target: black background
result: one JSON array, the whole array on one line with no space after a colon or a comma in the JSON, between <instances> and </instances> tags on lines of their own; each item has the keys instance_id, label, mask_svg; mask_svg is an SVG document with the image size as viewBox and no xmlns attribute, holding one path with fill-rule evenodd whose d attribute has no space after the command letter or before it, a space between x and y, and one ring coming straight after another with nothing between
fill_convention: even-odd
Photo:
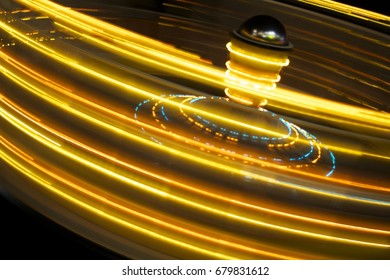
<instances>
[{"instance_id":1,"label":"black background","mask_svg":"<svg viewBox=\"0 0 390 280\"><path fill-rule=\"evenodd\" d=\"M0 211L1 223L0 236L1 240L0 255L0 259L17 260L21 260L25 259L30 260L49 260L53 259L60 260L88 260L111 259L123 259L123 257L112 252L88 240L83 238L56 224L34 211L4 195L0 195Z\"/></svg>"}]
</instances>

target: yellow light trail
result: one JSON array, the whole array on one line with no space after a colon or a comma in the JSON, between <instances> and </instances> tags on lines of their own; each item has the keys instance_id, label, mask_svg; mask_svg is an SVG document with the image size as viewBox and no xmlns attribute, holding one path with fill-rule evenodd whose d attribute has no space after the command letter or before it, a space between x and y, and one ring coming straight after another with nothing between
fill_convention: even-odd
<instances>
[{"instance_id":1,"label":"yellow light trail","mask_svg":"<svg viewBox=\"0 0 390 280\"><path fill-rule=\"evenodd\" d=\"M181 183L170 178L165 177L130 164L122 161L116 158L114 158L95 149L73 139L51 128L46 126L32 117L28 113L4 96L0 95L0 99L5 105L35 124L49 132L54 134L61 139L71 143L108 160L126 167L130 170L142 173L146 175L171 184L178 188L186 189L192 192L201 194L207 197L244 206L245 208L259 210L259 214L265 212L299 220L337 227L341 228L352 229L360 231L384 234L390 234L390 231L380 230L372 228L367 228L356 226L349 224L343 224L331 222L325 220L315 219L311 218L287 213L246 203L242 201L235 200L231 197L221 196L215 193L204 191L198 186L192 186ZM7 149L14 151L17 155L30 162L34 159L15 146L4 139L3 145L10 147L12 147ZM43 173L50 174L54 174L46 169ZM64 181L63 177L60 181ZM69 182L69 184L74 185Z\"/></svg>"},{"instance_id":2,"label":"yellow light trail","mask_svg":"<svg viewBox=\"0 0 390 280\"><path fill-rule=\"evenodd\" d=\"M47 140L49 140L51 144L52 143L56 144L56 145L61 147L61 145L46 136L41 134L41 133L36 131L35 129L28 126L24 125L19 121L15 121L19 124L22 125L22 130L23 128L32 133L34 138L37 139L38 136L40 136ZM156 177L156 175L152 175L152 174L148 172L143 171L141 172L145 173L150 176ZM164 194L157 190L157 194L165 196L168 194ZM228 166L222 165L221 169L224 170L222 169L228 168ZM240 170L235 170L235 174L236 173L240 174ZM146 144L146 140L144 139L139 140L143 142ZM152 141L151 146L155 146L155 145ZM184 155L185 159L189 155ZM162 179L161 177L157 176L158 179ZM87 150L91 150L91 148L87 148ZM202 159L197 160L202 162ZM251 177L255 174L250 174ZM194 187L191 189L193 190L196 188ZM211 166L213 163L208 164ZM55 102L59 104L59 101ZM157 145L158 148L161 145ZM178 150L174 152L178 153ZM88 161L84 163L88 164ZM113 175L115 174L111 173L109 174ZM266 181L269 178L265 178ZM123 130L121 133L124 134ZM229 168L233 171L234 169ZM29 86L28 88L33 88ZM35 123L38 124L39 126L39 123ZM1 98L4 99L4 97ZM71 110L68 111L71 112ZM134 169L134 167L131 168ZM139 168L138 171L140 171ZM4 114L5 116L5 111ZM387 189L382 189L385 190Z\"/></svg>"},{"instance_id":3,"label":"yellow light trail","mask_svg":"<svg viewBox=\"0 0 390 280\"><path fill-rule=\"evenodd\" d=\"M298 0L299 2L308 3L308 4L332 10L338 13L342 13L352 17L354 17L382 25L386 27L390 27L390 17L382 14L353 6L335 1L329 0Z\"/></svg>"},{"instance_id":4,"label":"yellow light trail","mask_svg":"<svg viewBox=\"0 0 390 280\"><path fill-rule=\"evenodd\" d=\"M78 64L78 62L71 59L60 54L56 51L47 47L42 46L37 42L25 36L16 30L11 28L0 22L0 26L15 36L39 51L67 65L71 65L86 73L125 88L149 98L154 94L143 90L141 90L124 82L116 80ZM355 116L361 116L358 118L354 117L353 120L359 119L363 116L368 117L376 122L369 126L383 131L379 126L381 121L390 127L390 117L386 114L381 114L379 115L375 112L337 103L321 100L321 105L316 105L319 106L318 112L327 107L329 111L334 108L335 104L339 104L336 110L338 109L336 117L331 117L327 114L327 120L331 120L335 122L340 122L340 112L348 112L349 109ZM205 111L198 112L213 119L215 118L232 123L239 126L248 127L248 125L244 123L240 123L230 119L215 114L211 114ZM358 151L335 147L333 146L334 150L360 155L363 154ZM268 131L258 127L250 126L251 129L272 135L278 135L273 131ZM378 155L380 156L370 153L365 153L365 155L384 158L388 159L390 156ZM285 92L286 96L290 96L290 92L280 88L277 93ZM356 122L343 121L344 124L355 124ZM292 103L289 103L287 110L292 110ZM306 100L305 103L309 102L307 96L303 97L302 94L302 99ZM275 92L269 91L268 95L276 95ZM365 127L366 125L360 123L360 126ZM255 92L257 96L260 92ZM306 112L307 115L311 115L310 113ZM191 111L196 109L190 108ZM224 84L225 87L228 84ZM240 89L243 90L242 86Z\"/></svg>"},{"instance_id":5,"label":"yellow light trail","mask_svg":"<svg viewBox=\"0 0 390 280\"><path fill-rule=\"evenodd\" d=\"M124 182L130 185L153 195L162 196L180 204L184 204L190 207L194 207L200 210L210 212L210 214L218 214L221 218L228 217L243 222L267 227L284 232L294 233L306 236L329 240L377 247L390 248L390 245L356 240L336 237L337 236L328 236L321 234L310 232L305 232L303 231L265 223L259 220L254 220L222 211L215 208L211 208L179 197L173 196L169 193L157 189L148 185L143 184L105 168L96 163L93 163L91 159L87 160L69 151L65 150L65 147L53 145L54 141L38 132L36 130L19 119L15 117L2 108L0 108L1 116L22 131L44 145L63 156L70 158L86 166L96 170L111 177Z\"/></svg>"},{"instance_id":6,"label":"yellow light trail","mask_svg":"<svg viewBox=\"0 0 390 280\"><path fill-rule=\"evenodd\" d=\"M352 200L363 201L367 203L379 203L375 201L356 198L351 197L347 196L342 196L332 193L326 192L322 192L322 191L291 184L282 183L278 183L279 185L284 186L290 188L295 188L315 193L328 195L332 197L344 198L345 199ZM248 176L252 176L252 177L260 179L262 181L268 181L269 179L270 178L259 176L253 176L250 174L246 175ZM362 184L340 180L341 183L345 183L364 187L364 184ZM387 191L389 190L385 188L386 189L376 187L368 186L369 189L381 189ZM239 170L235 169L233 169L235 174L243 174L243 172ZM123 133L124 132L116 128L111 129L115 132ZM186 155L188 154L183 154L184 159L185 158L192 159L192 156ZM60 104L60 108L65 106L61 106L61 102L56 101L55 104ZM29 88L34 88L33 84L26 87ZM224 170L225 168L222 164L220 169ZM271 181L274 182L278 182L272 179ZM85 114L83 118L87 118ZM211 162L210 166L214 166ZM89 117L87 117L89 119L94 120ZM201 163L201 160L197 160L195 161L200 161ZM387 205L386 203L383 205ZM174 153L177 152L176 150ZM68 108L67 105L66 108Z\"/></svg>"},{"instance_id":7,"label":"yellow light trail","mask_svg":"<svg viewBox=\"0 0 390 280\"><path fill-rule=\"evenodd\" d=\"M115 133L118 133L136 141L152 147L156 147L160 150L169 149L157 144L152 141L148 141L133 134L130 134L119 128L106 123L105 121L96 119L88 115L88 113L82 113L68 106L69 101L65 101L54 98L54 94L48 94L42 89L37 88L37 85L32 84L25 81L20 77L18 77L8 71L1 65L0 69L3 68L4 73L27 90L33 90L34 94L43 98L59 108L97 125ZM381 203L376 201L363 199L356 197L338 195L328 191L290 184L272 179L271 181L281 186L310 192L328 196L350 200L354 200L369 203L377 203L385 205L390 204L390 203ZM286 169L286 171L319 179L322 181L328 181L339 184L344 184L361 188L384 191L389 192L389 189L378 186L364 184L357 182L353 182L336 178L329 178L295 170L290 170ZM270 180L268 177L255 174L248 172L248 173L236 168L231 169L230 167L223 164L214 165L211 161L207 164L211 167L218 167L222 170L232 170L232 172L236 174L250 176L266 182ZM195 157L193 156L193 152L187 153L182 153L175 149L170 150L179 156L179 155L188 160L192 160L195 162L203 162L201 158ZM265 164L270 167L278 167L278 166L251 158L241 157L242 160L250 161L258 164L262 166ZM192 111L204 115L213 115L209 113L207 114L202 110L196 110L192 107L185 107ZM184 138L181 138L183 142L191 141L192 144L199 146L197 142ZM158 99L162 98L148 92L148 96L152 96ZM170 102L169 99L163 98L162 100L166 102ZM163 133L167 136L172 136L171 133ZM172 102L175 106L179 106L176 102ZM218 150L214 151L219 153L224 151ZM178 139L178 135L174 135L174 138ZM156 131L161 134L161 129ZM138 91L144 93L143 89ZM239 155L235 155L235 157L240 157ZM206 148L210 149L210 147L202 147ZM129 120L134 123L134 120Z\"/></svg>"},{"instance_id":8,"label":"yellow light trail","mask_svg":"<svg viewBox=\"0 0 390 280\"><path fill-rule=\"evenodd\" d=\"M365 129L381 135L390 135L390 115L384 113L356 107L312 96L294 91L289 89L279 88L265 93L240 85L230 85L226 83L224 71L199 61L186 60L184 57L177 58L172 55L167 55L154 48L160 46L160 42L154 40L89 16L80 13L47 0L17 0L17 1L31 8L52 16L55 21L60 23L68 29L72 30L76 29L83 30L79 34L82 38L91 39L96 44L107 47L116 48L112 42L111 47L106 41L113 41L121 46L119 54L124 53L129 60L134 55L141 59L146 59L148 65L154 63L163 70L165 68L175 72L184 74L186 78L191 78L223 88L230 87L244 92L249 95L258 96L267 99L270 105L288 112L300 113L305 111L305 115L312 117L321 121L326 121L331 120L332 122L355 127L361 131ZM135 44L134 42L139 42L136 52L128 53ZM140 53L145 58L140 58ZM139 47L142 43L143 47Z\"/></svg>"},{"instance_id":9,"label":"yellow light trail","mask_svg":"<svg viewBox=\"0 0 390 280\"><path fill-rule=\"evenodd\" d=\"M131 204L125 204L118 202L113 198L107 197L107 195L102 195L95 191L91 191L76 184L40 165L31 161L31 159L25 157L21 151L4 138L0 136L0 143L17 155L27 161L27 164L22 162L7 154L3 154L10 164L18 169L23 171L24 174L37 181L44 187L57 194L77 204L82 203L94 213L103 214L107 218L122 224L126 224L129 228L137 230L144 234L151 235L160 240L170 243L175 246L183 247L189 250L203 253L208 257L228 259L232 259L237 258L232 255L227 255L219 254L209 249L203 249L197 246L193 246L189 242L177 241L184 238L179 234L187 235L187 238L202 239L212 243L209 248L220 245L225 246L234 252L239 251L248 252L263 257L289 259L293 258L286 255L282 255L257 249L223 240L223 239L205 235L193 228L189 229L191 225L186 225L186 228L173 224L164 221L165 217L156 213L152 214L161 217L155 218L133 210ZM179 232L176 239L167 237L154 231L146 230L147 226L139 227L135 224L118 218L118 214L111 214L102 212L98 206L93 206L91 203L80 198L76 198L65 191L61 191L61 188L57 187L52 183L53 179L68 187L77 191L88 197L110 206L128 215L138 217L146 223L153 223L161 227L167 228L171 230ZM35 172L31 171L31 166L51 178L47 180L40 177Z\"/></svg>"},{"instance_id":10,"label":"yellow light trail","mask_svg":"<svg viewBox=\"0 0 390 280\"><path fill-rule=\"evenodd\" d=\"M186 104L191 97L179 103L161 95L147 84L131 85L119 77L110 75L84 60L76 61L63 53L59 47L49 47L33 40L5 23L0 22L0 27L23 42L29 47L75 70L108 84L125 89L128 94L156 101L151 112L157 122L153 125L126 116L109 107L100 105L72 92L66 85L58 83L0 51L0 58L5 62L0 65L0 72L15 84L56 108L99 130L117 134L129 141L142 145L152 153L162 155L174 155L190 165L209 168L211 172L230 173L239 178L246 176L260 183L269 183L277 187L294 190L338 200L379 207L390 207L390 202L348 192L349 188L360 189L371 195L390 192L387 186L366 184L338 178L329 178L296 170L286 170L286 175L280 178L274 176L280 170L280 166L215 147L208 146L169 129L157 119L157 108L165 103L174 108L201 115L228 124L272 136L287 137L282 132L261 128L232 117L228 118ZM202 215L230 220L249 228L256 227L290 235L302 236L313 239L366 247L389 249L388 237L390 233L388 228L375 222L364 224L346 218L338 223L318 213L298 213L302 210L258 204L257 200L248 198L237 199L229 193L219 192L211 187L187 183L156 170L131 163L126 159L113 157L102 148L94 147L49 126L40 119L18 105L5 94L0 94L0 116L21 133L63 158L97 172L116 182L120 182L155 199L163 198L177 207L193 210ZM283 253L282 246L273 248L259 242L260 247L251 247L252 240L244 237L233 239L229 234L225 234L226 240L220 238L217 232L206 234L207 230L190 223L186 226L184 222L170 223L168 217L156 212L149 216L115 200L83 187L39 164L39 159L31 156L0 135L1 157L11 166L44 188L64 199L67 203L75 205L96 216L100 216L113 223L185 250L211 258L242 258L255 255L270 258L295 258L303 256ZM164 52L153 49L157 41L136 34L130 39L132 33L44 0L31 1L19 0L25 4L58 19L58 26L73 33L104 49L148 63L159 57L156 67L165 66L178 73L194 73L194 78L226 87L224 72L209 65L197 57L164 45ZM337 109L324 110L324 99L307 98L304 105L296 102L300 97L302 101L306 95L283 89L268 93L278 106L294 105L298 109L308 106L317 113L315 117L325 117L335 122L348 123L359 128L368 128L372 131L384 133L390 132L390 116L380 113L331 102ZM137 129L140 125L152 135L171 140L167 145L158 144ZM275 146L290 146L302 141L298 137L298 126L292 125L293 136L288 137L289 142ZM235 159L257 164L268 169L253 167L243 170L241 165L236 163ZM125 213L142 220L141 225L122 218L116 211ZM361 154L365 153L334 145L333 149L348 154ZM278 94L285 91L293 105L285 102L280 105ZM164 227L164 234L149 229L147 222ZM232 249L232 254L214 251L217 245ZM85 200L66 191L66 188L76 190L87 197ZM318 154L310 163L316 163L320 158L322 145L315 143ZM220 161L219 157L204 151L221 154L232 161ZM103 211L96 206L100 203L106 204L113 208ZM121 47L111 46L106 42L107 38L119 43ZM250 91L247 87L236 87L258 96L258 91ZM389 155L369 154L370 156L390 159ZM273 216L275 220L263 218L264 214ZM174 187L167 191L161 183ZM327 188L331 185L340 188L336 191ZM227 211L233 204L236 210L232 212ZM202 245L186 238L202 241ZM348 112L337 112L341 107ZM295 178L289 183L286 178ZM191 200L195 194L199 199ZM202 123L194 122L200 128ZM333 232L333 228L343 231Z\"/></svg>"},{"instance_id":11,"label":"yellow light trail","mask_svg":"<svg viewBox=\"0 0 390 280\"><path fill-rule=\"evenodd\" d=\"M171 195L162 191L153 189L148 186L140 184L136 181L130 180L118 174L116 174L111 171L103 169L103 168L93 164L89 161L85 161L85 160L73 154L67 153L69 152L64 152L60 149L55 148L56 146L50 144L54 141L48 142L44 140L50 139L48 138L27 125L25 125L2 110L3 116L8 116L8 120L10 120L17 126L22 125L21 130L24 130L33 133L32 137L34 138L60 153L66 156L76 160L90 167L95 168L99 171L123 181L139 187L142 189L160 196L171 197ZM221 212L215 209L205 208L199 205L198 207L203 208L203 210L208 209L207 211L211 211L211 213L220 213L224 218L227 214L231 218L233 218L247 222L254 222L254 224L261 225L281 230L285 230L301 234L312 236L319 238L323 238L328 239L329 237L324 236L320 234L302 232L298 230L290 229L283 229L283 227L267 224L265 224L259 221L254 221L247 218L237 216ZM331 240L339 240L345 242L356 243L361 244L372 245L371 243L351 240L342 238L332 237ZM175 197L177 198L171 198L174 200L180 201L185 204L195 206L194 202L187 201L183 201L183 199ZM43 139L38 140L39 135L43 137ZM226 169L228 167L223 165L222 169ZM29 86L27 87L31 89L35 87ZM214 163L210 163L210 165L217 165ZM145 138L143 139L144 143L146 144ZM175 152L179 154L181 152L177 151ZM240 172L238 169L236 173ZM59 101L55 102L59 104ZM251 176L255 176L252 173ZM381 246L380 244L375 246ZM386 247L388 245L382 245ZM268 178L265 180L269 180ZM232 168L229 169L233 170ZM159 147L161 146L157 145Z\"/></svg>"}]
</instances>

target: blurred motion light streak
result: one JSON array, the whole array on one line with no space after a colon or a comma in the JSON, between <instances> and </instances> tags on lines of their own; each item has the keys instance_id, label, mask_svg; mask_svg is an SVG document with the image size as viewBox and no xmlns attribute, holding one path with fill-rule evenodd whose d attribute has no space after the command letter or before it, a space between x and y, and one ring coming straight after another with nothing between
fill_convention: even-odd
<instances>
[{"instance_id":1,"label":"blurred motion light streak","mask_svg":"<svg viewBox=\"0 0 390 280\"><path fill-rule=\"evenodd\" d=\"M131 51L131 47L135 45L138 51L133 53L129 56L140 54L145 58L152 56L158 65L184 73L187 78L192 78L205 82L226 88L225 77L225 73L217 68L191 60L187 60L183 57L176 58L172 55L166 54L155 49L155 46L160 46L160 42L151 39L122 28L117 27L105 22L72 10L46 0L38 0L34 1L26 0L16 0L31 8L37 9L45 14L52 15L55 21L59 21L64 25L83 30L84 33L80 32L80 36L93 37L97 44L107 46L106 40L118 43L124 49L121 51ZM277 89L273 92L267 92L267 96L263 96L273 105L287 111L292 110L296 112L305 111L307 115L320 119L331 119L332 121L355 126L359 129L368 129L374 132L386 135L390 135L390 115L382 113L355 107L319 98L285 89ZM237 85L235 88L256 96L260 94L259 91L255 91L251 88ZM144 47L137 47L137 44L143 45ZM146 62L150 63L152 62L149 58ZM113 43L110 48L114 48Z\"/></svg>"},{"instance_id":2,"label":"blurred motion light streak","mask_svg":"<svg viewBox=\"0 0 390 280\"><path fill-rule=\"evenodd\" d=\"M336 257L338 251L316 252L316 246L345 246L352 251L369 250L381 256L390 250L390 228L385 214L390 212L389 182L366 182L336 174L336 157L332 151L343 157L367 156L389 162L390 156L387 151L367 152L337 142L324 145L311 133L284 118L264 109L247 108L223 98L189 94L165 93L159 80L145 73L142 80L135 78L110 56L90 54L87 46L125 59L124 64L132 61L169 72L223 89L228 87L253 96L264 95L271 107L280 108L286 113L303 111L320 123L324 121L350 125L352 129L379 138L390 135L390 118L388 114L338 103L280 87L262 92L248 83L255 78L227 65L229 71L238 74L243 80L236 84L226 79L225 71L211 65L200 57L46 0L15 0L20 3L43 14L34 18L53 20L56 27L82 40L80 45L58 40L37 40L27 35L11 22L0 21L0 29L24 44L23 48L70 72L66 78L48 74L49 70L32 66L16 52L0 49L0 72L6 83L0 94L0 152L2 161L33 183L26 187L37 192L46 190L51 199L122 238L140 244L146 248L175 258L254 259L264 258L277 259L323 258ZM379 214L376 220L357 213L325 209L332 204L341 205L349 209L362 208ZM288 65L289 60L275 61L265 59L259 61L279 67ZM81 76L98 88L88 87L87 81L79 90L75 76ZM281 79L278 75L273 78L259 77L274 84ZM300 238L309 245L301 247L293 242ZM110 239L102 245L118 250ZM244 55L247 60L255 58L230 49L236 55ZM77 56L66 50L67 46L82 55ZM28 16L19 19L26 24L32 19ZM259 120L252 120L245 114L259 116ZM129 101L126 105L118 96ZM95 229L90 228L90 239Z\"/></svg>"}]
</instances>

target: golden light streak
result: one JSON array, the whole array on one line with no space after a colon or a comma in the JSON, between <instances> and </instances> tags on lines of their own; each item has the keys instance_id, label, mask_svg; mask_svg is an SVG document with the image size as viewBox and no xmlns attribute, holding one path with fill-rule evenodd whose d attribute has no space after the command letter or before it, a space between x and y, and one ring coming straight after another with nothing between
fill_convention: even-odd
<instances>
[{"instance_id":1,"label":"golden light streak","mask_svg":"<svg viewBox=\"0 0 390 280\"><path fill-rule=\"evenodd\" d=\"M148 176L157 178L157 179L174 185L177 187L190 190L212 198L241 205L250 209L254 209L270 213L295 219L333 226L343 228L350 228L370 232L386 234L390 234L390 231L386 231L369 228L358 227L351 225L337 223L300 216L265 208L235 200L231 198L208 192L202 191L199 187L186 185L173 180L139 168L139 167L126 163L101 152L72 139L44 125L29 117L29 113L24 111L20 108L16 108L17 106L13 104L10 100L2 96L0 99L8 106L27 119L33 122L48 131L65 140L86 150L111 161L124 166L132 170L143 173ZM32 158L9 142L0 136L3 144L19 156L23 158L27 161L32 161ZM62 178L57 178L61 181L73 186L75 188L76 185ZM59 177L48 170L44 170L44 173L49 174L53 177ZM92 195L94 193L88 192Z\"/></svg>"},{"instance_id":2,"label":"golden light streak","mask_svg":"<svg viewBox=\"0 0 390 280\"><path fill-rule=\"evenodd\" d=\"M268 104L286 111L291 111L297 113L304 111L306 115L321 120L330 120L336 123L345 124L357 127L357 129L368 129L376 133L386 133L390 134L390 116L381 112L376 112L315 97L279 87L272 92L268 92L262 97L268 100ZM32 2L28 0L17 0L31 8L37 8L44 13L51 14L58 20L64 24L83 28L96 40L100 40L99 45L103 45L103 40L99 39L96 35L107 37L110 41L114 35L122 39L128 37L135 40L141 40L141 43L147 45L148 49L138 48L146 58L149 56L148 52L149 48L154 48L154 46L160 46L160 42L134 33L82 14L45 0L39 0ZM192 78L208 83L226 88L227 86L224 73L216 68L189 61L182 60L172 68L171 60L173 58L159 53L155 58L165 65L165 67L189 75L185 78ZM258 96L259 92L252 89L243 87L238 85L233 86L229 86L245 92L250 95ZM129 39L122 44L122 47L132 43ZM68 19L63 20L66 16Z\"/></svg>"},{"instance_id":3,"label":"golden light streak","mask_svg":"<svg viewBox=\"0 0 390 280\"><path fill-rule=\"evenodd\" d=\"M359 18L368 21L374 22L383 26L390 27L390 17L382 14L353 6L335 1L329 0L297 0L300 2L308 3L308 4L332 10L336 12L345 14L349 16Z\"/></svg>"},{"instance_id":4,"label":"golden light streak","mask_svg":"<svg viewBox=\"0 0 390 280\"><path fill-rule=\"evenodd\" d=\"M71 60L69 61L74 68L93 75L94 76L111 82L116 85L129 89L133 92L149 97L152 96L153 98L162 99L147 91L134 87L92 70ZM386 205L390 204L371 200L361 199L357 197L344 196L320 190L305 187L276 181L272 179L271 181L287 188L298 189L302 191L325 195L344 199L376 204ZM254 130L268 133L271 135L283 136L278 133L260 128L261 127L256 127L227 118L207 112L203 110L198 110L192 107L188 107L189 110L202 115L229 123L231 123L238 126L247 127ZM29 38L24 38L22 34L19 33L15 30L10 31L15 35L25 39L27 43L31 43L31 46L42 52L46 51L50 51L49 53L53 58L66 63L67 59L47 47L40 49L40 44ZM252 176L251 173L244 172L238 169L233 168L232 173L252 177L262 181L269 181L269 177L260 176L256 175ZM336 179L331 180L345 184L371 189L376 187L356 182L351 182L346 180ZM186 153L178 153L177 150L170 150L174 153L180 155L184 158L198 162L208 162ZM99 126L107 128L115 133L124 134L123 130L109 126L98 121ZM93 123L98 122L95 119L85 114L75 113L76 115ZM61 108L66 109L71 112L76 112L66 104L57 101L53 102ZM211 162L207 165L218 167L222 170L229 170L223 165L215 165ZM30 84L25 88L35 88L35 85ZM314 177L317 175L307 173L305 175ZM134 135L129 135L125 133L126 136L134 139ZM328 178L324 178L316 176L322 180L328 180ZM43 96L47 97L49 96L42 92ZM50 97L48 102L52 102L52 97ZM173 106L177 106L175 102L173 102ZM144 141L141 137L138 141ZM153 141L150 145L156 145ZM171 101L161 98L167 102ZM160 148L161 150L161 146L157 145ZM2 24L0 21L0 27Z\"/></svg>"},{"instance_id":5,"label":"golden light streak","mask_svg":"<svg viewBox=\"0 0 390 280\"><path fill-rule=\"evenodd\" d=\"M4 111L2 111L4 116L8 117L7 119L14 123L17 126L22 124L22 130L29 128L27 131L31 131L36 132L31 136L33 137L42 143L55 150L65 156L73 159L85 165L105 174L109 176L138 187L146 191L159 196L169 197L174 200L178 201L187 205L209 211L213 213L221 215L224 217L227 215L232 218L247 222L251 222L260 225L277 229L284 231L285 230L299 234L314 236L319 238L323 238L328 239L328 237L318 234L308 233L297 230L291 229L286 229L282 227L263 223L258 221L257 222L252 220L234 215L228 214L211 208L198 205L195 203L188 201L182 199L177 197L172 197L170 194L157 190L133 180L129 180L129 179L113 172L105 169L89 161L87 161L73 154L63 151L62 148L60 149L46 141L45 144L46 136L42 139L37 139L36 134L41 135L27 125L23 125L20 121L16 119ZM369 245L371 243L356 241L347 241L342 238L338 238L332 237L332 239L337 240L354 243L363 244ZM223 170L228 167L222 165ZM176 150L175 153L179 154L180 152ZM210 165L217 165L214 163L210 163ZM204 161L204 159L199 159L200 161ZM242 172L238 170L234 172ZM233 171L235 169L229 168ZM255 174L251 174L252 177ZM146 142L144 139L142 141ZM159 147L161 145L156 145Z\"/></svg>"},{"instance_id":6,"label":"golden light streak","mask_svg":"<svg viewBox=\"0 0 390 280\"><path fill-rule=\"evenodd\" d=\"M22 41L28 47L94 80L123 90L127 95L154 102L151 107L151 122L134 119L116 111L113 105L104 106L85 97L83 92L75 93L66 84L56 81L1 51L0 57L3 61L0 66L1 74L23 90L37 97L45 103L102 132L113 133L162 157L172 154L190 166L206 168L222 176L229 173L236 178L249 177L260 185L269 184L276 188L301 192L337 201L350 202L360 205L388 209L390 204L381 194L387 195L390 190L387 186L362 183L337 177L326 177L305 171L287 169L282 173L284 166L244 155L238 146L237 150L213 146L191 139L185 132L172 130L158 117L160 107L166 105L187 117L190 122L210 133L214 132L187 114L201 115L219 123L239 129L246 128L258 134L286 138L286 143L267 144L269 148L287 148L294 145L310 142L317 153L307 163L317 164L323 156L324 146L307 135L305 140L298 136L303 133L299 127L291 124L292 135L287 136L283 131L266 129L241 120L234 115L227 117L219 113L200 109L188 104L192 97L178 101L163 95L147 83L129 84L127 80L106 71L98 65L109 65L111 61L97 60L95 65L82 59L76 61L62 51L60 41L53 47L35 41L6 23L0 22L0 28ZM211 185L202 186L184 181L157 168L145 167L135 160L109 155L107 147L95 147L45 124L45 120L33 115L6 94L0 94L0 116L34 143L53 152L57 157L95 171L115 182L119 182L154 199L163 199L179 209L190 209L196 213L235 223L239 226L258 228L283 234L370 248L389 249L390 245L387 241L390 231L387 227L376 222L359 222L344 217L339 221L331 221L330 216L317 213L302 213L302 210L274 205L248 197L236 198L233 192L220 192ZM189 221L187 228L182 220L174 224L168 214L159 214L150 206L154 214L148 215L120 202L94 191L73 181L71 176L64 177L45 167L41 157L35 158L1 135L0 139L2 159L15 169L65 201L109 222L187 251L213 258L234 258L255 255L273 258L290 258L303 257L296 253L282 254L282 246L275 246L281 250L274 251L259 241L259 247L250 247L252 239L239 236L235 239L228 233L224 233L225 240L217 233ZM45 0L30 1L20 0L19 2L40 10L56 19L58 26L102 49L145 64L153 62L156 67L164 67L179 75L190 74L190 78L224 88L228 86L257 97L259 91L251 89L248 84L227 82L223 71L212 66L198 57L166 45L160 50L155 49L159 42L106 23ZM298 112L304 108L305 112L318 120L350 125L358 129L369 129L370 133L385 134L390 131L390 117L385 114L325 100L281 88L260 94L272 101L271 105L284 109L288 112ZM333 150L350 155L362 155L389 160L390 155L360 151L345 146L327 145ZM221 251L214 251L217 245L232 249L231 254ZM165 228L163 233L150 229L148 223ZM239 136L225 136L232 142L239 143ZM87 199L72 194L71 189L81 193ZM160 139L167 143L155 143L150 136ZM97 204L109 206L106 211L102 211ZM131 215L135 220L124 219L122 215ZM250 105L252 101L242 100Z\"/></svg>"},{"instance_id":7,"label":"golden light streak","mask_svg":"<svg viewBox=\"0 0 390 280\"><path fill-rule=\"evenodd\" d=\"M254 61L256 63L264 64L268 64L277 66L281 66L281 67L290 65L289 64L289 60L287 59L281 62L264 59L258 58L260 57L255 57L244 53L235 49L230 42L228 43L227 43L226 47L229 51L235 55L239 56L250 61Z\"/></svg>"},{"instance_id":8,"label":"golden light streak","mask_svg":"<svg viewBox=\"0 0 390 280\"><path fill-rule=\"evenodd\" d=\"M157 195L161 195L165 197L170 197L170 195L166 193L152 189L145 185L140 184L135 181L127 179L124 177L116 174L111 171L106 170L96 165L95 165L88 161L83 160L83 159L58 149L48 143L45 143L52 149L54 148L57 152L59 152L65 156L75 159L90 167L95 168L99 171L104 173L108 175L124 181L142 188L143 189L151 192ZM233 215L233 216L229 214L229 217L234 218L248 222L252 221L251 220ZM187 204L195 206L197 204L187 201L183 201L182 199L176 198L176 199ZM205 207L209 211L219 213L223 216L226 216L227 214ZM309 234L309 236L315 236L321 238L328 238L318 234ZM288 229L294 232L304 234L304 232ZM281 230L284 228L276 226L275 229L279 229ZM254 224L260 224L264 226L266 224L259 222ZM16 121L11 116L10 121ZM340 240L345 241L344 239L340 239L336 238L335 240ZM8 114L4 112L4 116L9 116ZM364 242L356 242L362 244L367 244ZM348 242L354 243L357 241L349 241ZM275 227L271 225L272 229ZM36 139L35 135L32 136ZM23 126L24 128L28 126ZM265 226L270 226L269 224Z\"/></svg>"},{"instance_id":9,"label":"golden light streak","mask_svg":"<svg viewBox=\"0 0 390 280\"><path fill-rule=\"evenodd\" d=\"M109 198L100 195L96 192L88 190L79 186L49 170L35 163L28 162L30 165L58 181L77 191L86 195L86 196L126 213L128 215L137 217L143 220L147 223L153 223L178 232L181 234L189 235L193 238L198 239L203 239L209 242L216 243L210 246L222 245L229 247L236 251L245 251L267 257L287 259L292 258L287 256L252 248L242 245L204 235L200 232L195 232L190 230L164 221L162 217L158 218L158 219L133 210L127 206L114 201L113 198ZM138 227L135 223L130 223L124 220L117 218L115 214L110 214L103 212L91 204L86 201L82 203L94 212L107 217L116 221L121 220L130 228L135 229L145 234L154 236L156 238L173 245L186 248L190 250L201 252L210 257L228 259L232 259L236 257L216 253L212 250L206 249L202 249L196 246L167 237L154 231L146 230L146 228ZM31 177L34 172L25 172L24 174L41 183L44 187L57 194L64 194L64 197L73 202L78 201L82 202L84 200L75 198L74 196L60 190L60 188L54 186L41 178L37 175L33 175L36 177ZM17 162L17 161L6 156L10 163L18 166L19 170L26 170L30 167ZM0 139L2 144L6 143L11 144L2 137Z\"/></svg>"}]
</instances>

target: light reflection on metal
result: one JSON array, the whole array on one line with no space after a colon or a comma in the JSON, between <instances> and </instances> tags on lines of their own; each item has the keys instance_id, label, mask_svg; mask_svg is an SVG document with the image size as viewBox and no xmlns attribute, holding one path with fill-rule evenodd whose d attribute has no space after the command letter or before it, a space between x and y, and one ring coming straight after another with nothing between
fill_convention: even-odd
<instances>
[{"instance_id":1,"label":"light reflection on metal","mask_svg":"<svg viewBox=\"0 0 390 280\"><path fill-rule=\"evenodd\" d=\"M243 86L259 93L258 95L248 94L244 91L228 86L225 90L226 95L232 100L245 105L259 108L265 106L267 102L267 92L274 90L276 87L276 83L280 81L280 72L283 67L289 65L288 52L292 49L292 45L287 39L287 35L283 26L279 21L272 17L263 15L259 15L251 18L244 22L239 29L235 30L231 33L231 41L226 46L230 54L230 59L226 64L227 69L226 74L226 83L229 85Z\"/></svg>"}]
</instances>

